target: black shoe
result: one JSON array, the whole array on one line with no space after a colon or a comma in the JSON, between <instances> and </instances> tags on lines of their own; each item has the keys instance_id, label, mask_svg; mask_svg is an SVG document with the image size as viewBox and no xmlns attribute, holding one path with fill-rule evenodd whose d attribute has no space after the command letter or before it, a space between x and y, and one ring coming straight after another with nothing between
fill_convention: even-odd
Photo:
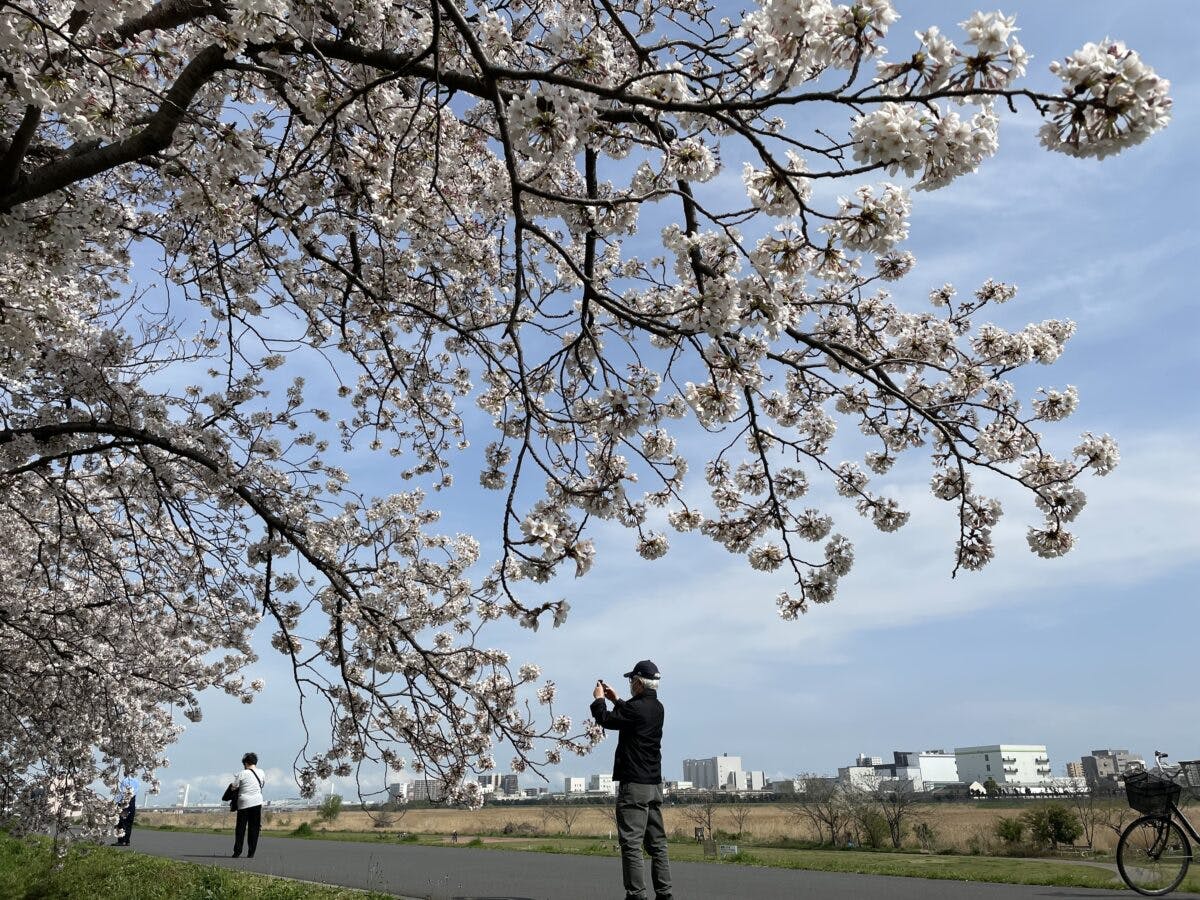
<instances>
[{"instance_id":1,"label":"black shoe","mask_svg":"<svg viewBox=\"0 0 1200 900\"><path fill-rule=\"evenodd\" d=\"M238 858L241 856L241 852L235 852L231 854L231 858Z\"/></svg>"},{"instance_id":2,"label":"black shoe","mask_svg":"<svg viewBox=\"0 0 1200 900\"><path fill-rule=\"evenodd\" d=\"M246 858L249 859L255 858L253 853L249 853Z\"/></svg>"}]
</instances>

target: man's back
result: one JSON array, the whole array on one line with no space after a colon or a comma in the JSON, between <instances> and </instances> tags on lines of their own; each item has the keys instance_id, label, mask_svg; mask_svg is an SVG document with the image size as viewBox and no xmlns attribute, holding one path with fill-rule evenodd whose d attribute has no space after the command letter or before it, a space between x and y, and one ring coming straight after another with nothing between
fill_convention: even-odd
<instances>
[{"instance_id":1,"label":"man's back","mask_svg":"<svg viewBox=\"0 0 1200 900\"><path fill-rule=\"evenodd\" d=\"M616 783L661 784L661 746L665 711L654 690L645 690L627 701L617 700L610 712L602 699L594 700L591 709L594 719L604 728L618 731L618 742L615 754L612 778Z\"/></svg>"}]
</instances>

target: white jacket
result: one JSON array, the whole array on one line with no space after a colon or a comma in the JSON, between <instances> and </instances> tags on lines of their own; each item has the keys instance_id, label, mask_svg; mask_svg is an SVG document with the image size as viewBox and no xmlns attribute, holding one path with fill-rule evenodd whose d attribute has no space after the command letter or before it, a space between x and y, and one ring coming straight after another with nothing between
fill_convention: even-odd
<instances>
[{"instance_id":1,"label":"white jacket","mask_svg":"<svg viewBox=\"0 0 1200 900\"><path fill-rule=\"evenodd\" d=\"M238 806L239 810L263 805L262 785L265 785L265 776L255 767L245 768L237 775L235 782L238 787Z\"/></svg>"}]
</instances>

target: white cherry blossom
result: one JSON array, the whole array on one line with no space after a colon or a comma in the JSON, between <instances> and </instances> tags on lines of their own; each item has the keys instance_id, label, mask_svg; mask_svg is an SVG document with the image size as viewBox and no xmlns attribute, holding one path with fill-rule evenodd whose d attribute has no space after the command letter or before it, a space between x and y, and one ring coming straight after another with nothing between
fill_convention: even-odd
<instances>
[{"instance_id":1,"label":"white cherry blossom","mask_svg":"<svg viewBox=\"0 0 1200 900\"><path fill-rule=\"evenodd\" d=\"M885 483L902 453L928 457L931 490L958 524L950 568L980 569L993 558L1000 503L976 492L976 471L1021 487L1031 552L1053 558L1073 547L1066 524L1086 519L1083 475L1108 475L1120 460L1114 439L1089 432L1065 455L1038 428L1073 415L1087 386L1018 391L1018 369L1057 361L1077 326L1064 320L995 325L990 307L1015 300L1016 287L981 270L975 291L913 282L917 260L905 244L914 201L987 163L998 147L1000 115L1042 116L1042 144L1072 156L1105 157L1142 141L1170 122L1169 84L1118 40L1087 44L1051 67L1062 89L1046 94L1009 15L963 10L962 38L920 20L914 36L893 29L902 11L888 0L766 0L733 23L683 0L544 0L470 5L451 0L366 0L320 7L307 0L119 1L13 0L0 14L0 562L0 782L24 829L61 825L78 808L93 835L112 829L116 782L128 770L154 778L185 720L203 726L203 692L214 688L249 703L263 687L251 641L258 632L294 671L310 732L294 774L306 797L330 776L378 766L444 778L454 802L481 802L474 776L503 756L518 773L590 751L603 732L560 713L552 674L487 643L499 623L569 629L570 585L594 568L596 521L630 530L632 552L652 561L671 551L665 529L699 533L779 582L778 613L787 620L832 599L856 557L833 523L852 510L887 532L908 520ZM442 533L439 508L466 495L475 534Z\"/></svg>"}]
</instances>

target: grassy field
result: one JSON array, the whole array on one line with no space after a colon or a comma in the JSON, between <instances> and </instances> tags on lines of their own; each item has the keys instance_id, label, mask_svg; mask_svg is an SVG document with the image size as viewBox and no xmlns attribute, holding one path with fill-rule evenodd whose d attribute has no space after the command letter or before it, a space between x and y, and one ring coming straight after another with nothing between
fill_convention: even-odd
<instances>
[{"instance_id":1,"label":"grassy field","mask_svg":"<svg viewBox=\"0 0 1200 900\"><path fill-rule=\"evenodd\" d=\"M476 835L498 835L509 825L533 829L538 834L561 834L566 828L553 818L546 806L494 806L475 811L448 809L415 809L391 814L391 824L379 829L377 814L355 811L344 812L334 823L317 826L313 810L269 813L263 818L265 832L288 832L304 820L329 832L352 831L410 832L448 835L456 830L465 840ZM987 854L1000 851L993 830L997 818L1017 815L1034 804L1025 802L989 803L934 803L914 807L909 822L909 833L917 822L927 823L934 831L933 849L940 852ZM754 843L775 843L785 840L816 842L817 836L808 823L797 818L795 809L786 803L754 804L739 838ZM225 829L233 827L233 814L220 812L191 814L146 812L139 814L140 823ZM570 832L574 835L606 837L613 833L612 807L584 805ZM679 841L691 837L694 826L684 807L667 805L663 810L667 832ZM1116 833L1098 826L1093 844L1098 852L1111 853L1115 848ZM739 832L730 810L718 807L714 823L716 830L732 835ZM918 848L911 836L905 841L908 848ZM1113 809L1125 807L1123 801L1112 801Z\"/></svg>"},{"instance_id":2,"label":"grassy field","mask_svg":"<svg viewBox=\"0 0 1200 900\"><path fill-rule=\"evenodd\" d=\"M99 900L104 897L125 900L393 900L389 895L329 887L153 857L107 847L77 846L70 853L61 867L53 867L48 841L19 841L0 834L0 898L7 900Z\"/></svg>"}]
</instances>

